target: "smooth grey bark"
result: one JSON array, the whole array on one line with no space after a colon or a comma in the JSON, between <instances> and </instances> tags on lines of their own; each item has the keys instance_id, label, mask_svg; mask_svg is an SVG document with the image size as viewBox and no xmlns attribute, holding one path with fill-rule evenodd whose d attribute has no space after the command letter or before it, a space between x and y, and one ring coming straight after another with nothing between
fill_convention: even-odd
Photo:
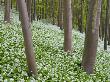
<instances>
[{"instance_id":1,"label":"smooth grey bark","mask_svg":"<svg viewBox=\"0 0 110 82\"><path fill-rule=\"evenodd\" d=\"M58 25L62 31L63 29L63 0L59 0L59 4L57 5L59 5L58 10Z\"/></svg>"},{"instance_id":2,"label":"smooth grey bark","mask_svg":"<svg viewBox=\"0 0 110 82\"><path fill-rule=\"evenodd\" d=\"M109 18L108 10L109 6L109 0L107 0L106 11L105 26L104 31L104 50L107 50L107 41L108 37L107 39L108 31Z\"/></svg>"},{"instance_id":3,"label":"smooth grey bark","mask_svg":"<svg viewBox=\"0 0 110 82\"><path fill-rule=\"evenodd\" d=\"M11 9L11 0L5 0L5 8L4 17L4 21L7 21L5 22L10 23L10 19Z\"/></svg>"},{"instance_id":4,"label":"smooth grey bark","mask_svg":"<svg viewBox=\"0 0 110 82\"><path fill-rule=\"evenodd\" d=\"M67 52L72 50L72 13L71 4L71 0L63 0L64 5L63 3L64 7L64 51Z\"/></svg>"},{"instance_id":5,"label":"smooth grey bark","mask_svg":"<svg viewBox=\"0 0 110 82\"><path fill-rule=\"evenodd\" d=\"M26 0L27 5L27 9L29 18L30 23L31 21L31 8L32 4L31 6L32 0Z\"/></svg>"},{"instance_id":6,"label":"smooth grey bark","mask_svg":"<svg viewBox=\"0 0 110 82\"><path fill-rule=\"evenodd\" d=\"M110 0L108 0L108 45L110 45Z\"/></svg>"},{"instance_id":7,"label":"smooth grey bark","mask_svg":"<svg viewBox=\"0 0 110 82\"><path fill-rule=\"evenodd\" d=\"M22 32L23 32L24 42L25 50L27 62L29 73L30 75L34 74L35 76L37 73L36 64L34 52L33 47L32 39L32 35L30 25L31 27L29 19L26 5L25 0L17 0L18 7L21 18Z\"/></svg>"},{"instance_id":8,"label":"smooth grey bark","mask_svg":"<svg viewBox=\"0 0 110 82\"><path fill-rule=\"evenodd\" d=\"M87 74L89 74L93 73L94 69L95 62L96 58L97 47L98 41L99 28L100 22L101 6L102 0L90 0L89 3L89 10L87 24L86 37L85 38L84 51L82 61L82 66L84 70L85 70Z\"/></svg>"}]
</instances>

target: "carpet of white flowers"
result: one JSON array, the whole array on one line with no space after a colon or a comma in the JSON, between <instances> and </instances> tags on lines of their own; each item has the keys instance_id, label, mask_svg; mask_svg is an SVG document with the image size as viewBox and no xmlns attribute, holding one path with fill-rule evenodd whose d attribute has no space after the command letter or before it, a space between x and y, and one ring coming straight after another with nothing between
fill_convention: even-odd
<instances>
[{"instance_id":1,"label":"carpet of white flowers","mask_svg":"<svg viewBox=\"0 0 110 82\"><path fill-rule=\"evenodd\" d=\"M0 12L0 82L110 82L110 53L101 49L100 48L100 43L99 41L95 68L93 69L95 70L94 74L88 75L81 69L79 65L81 61L83 52L84 40L84 34L82 34L74 30L73 31L73 49L72 53L65 53L63 50L63 45L64 39L63 41L64 34L63 30L60 30L57 26L49 24L44 21L45 22L37 21L33 22L31 26L32 30L33 38L33 43L36 59L37 68L38 72L37 78L36 81L33 77L29 77L27 73L27 69L25 52L23 42L23 38L22 31L20 23L18 19L19 17L14 14L12 14L12 20L11 24L6 24L3 20L3 12Z\"/></svg>"}]
</instances>

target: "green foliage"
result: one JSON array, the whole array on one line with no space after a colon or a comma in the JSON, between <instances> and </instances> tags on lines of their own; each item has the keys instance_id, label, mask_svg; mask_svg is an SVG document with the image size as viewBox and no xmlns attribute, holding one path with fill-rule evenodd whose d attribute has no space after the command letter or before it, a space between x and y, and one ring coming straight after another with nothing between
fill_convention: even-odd
<instances>
[{"instance_id":1,"label":"green foliage","mask_svg":"<svg viewBox=\"0 0 110 82\"><path fill-rule=\"evenodd\" d=\"M37 81L40 82L42 81L47 82L65 82L63 81L72 82L109 82L110 80L110 53L109 53L105 51L101 51L99 47L99 51L97 53L97 58L95 70L95 74L89 75L86 74L79 66L81 61L83 49L84 41L84 34L82 34L74 30L73 31L73 44L74 48L72 53L67 53L63 52L63 31L60 30L59 27L46 23L45 24L40 21L34 21L32 25L33 39L33 43L36 56L36 61L38 72L38 76ZM13 15L13 20L11 24L7 24L2 21L0 21L0 66L0 82L4 81L5 82L18 82L16 81L25 82L34 82L35 80L34 78L30 77L29 78L27 72L26 57L24 51L23 41L22 32L21 28L20 23L17 16ZM2 20L3 14L1 11L0 16L0 20Z\"/></svg>"},{"instance_id":2,"label":"green foliage","mask_svg":"<svg viewBox=\"0 0 110 82\"><path fill-rule=\"evenodd\" d=\"M45 18L50 22L52 23L54 17L55 23L56 25L58 22L58 18L57 20L58 16L58 11L59 7L58 3L59 5L59 0L36 0L36 14L39 19L45 19ZM79 24L78 19L78 18L81 14L82 11L82 24L83 30L85 30L86 26L87 19L88 13L88 2L90 1L86 0L72 0L72 6L73 20L73 26L74 28L78 28L78 22ZM104 22L106 14L106 10L107 2L106 0L103 0L102 5L102 11L101 22L105 23ZM16 0L12 0L13 9L14 8L16 8ZM34 6L33 0L32 1L32 13L33 15L33 11L34 7L33 4ZM52 12L54 12L54 16L52 16ZM81 2L82 4L82 10L81 9ZM52 3L53 2L55 3Z\"/></svg>"}]
</instances>

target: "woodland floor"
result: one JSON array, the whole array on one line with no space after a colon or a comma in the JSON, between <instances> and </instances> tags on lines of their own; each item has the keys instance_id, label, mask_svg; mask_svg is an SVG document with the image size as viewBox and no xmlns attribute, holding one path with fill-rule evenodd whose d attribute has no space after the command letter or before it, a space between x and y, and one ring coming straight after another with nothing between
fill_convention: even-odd
<instances>
[{"instance_id":1,"label":"woodland floor","mask_svg":"<svg viewBox=\"0 0 110 82\"><path fill-rule=\"evenodd\" d=\"M28 76L27 71L26 59L24 51L23 40L21 27L20 23L18 19L19 17L15 15L15 13L11 16L13 16L11 24L7 24L3 22L3 12L0 12L0 58L0 82L45 82L91 82L110 82L110 54L108 51L104 51L102 45L103 47L103 42L101 41L99 41L98 46L97 56L96 61L95 70L94 74L88 75L79 67L79 65L81 61L83 51L84 41L84 34L82 34L75 30L73 30L73 48L74 46L72 53L68 53L68 54L63 51L63 41L64 34L63 30L60 30L59 27L50 24L45 21L36 21L32 23L32 27L33 39L33 43L36 57L36 61L38 72L37 80L35 81L35 79L31 77Z\"/></svg>"}]
</instances>

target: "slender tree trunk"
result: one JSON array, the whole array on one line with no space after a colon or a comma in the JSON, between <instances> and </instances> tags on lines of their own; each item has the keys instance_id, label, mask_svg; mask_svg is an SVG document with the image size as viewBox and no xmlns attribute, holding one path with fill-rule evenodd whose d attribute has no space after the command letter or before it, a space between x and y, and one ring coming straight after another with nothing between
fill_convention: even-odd
<instances>
[{"instance_id":1,"label":"slender tree trunk","mask_svg":"<svg viewBox=\"0 0 110 82\"><path fill-rule=\"evenodd\" d=\"M84 51L82 61L82 65L83 69L88 73L86 74L90 74L93 73L93 70L95 62L96 54L97 50L98 38L99 30L100 20L101 8L101 4L102 0L90 0L89 5L89 11L87 23L87 28L85 40Z\"/></svg>"},{"instance_id":2,"label":"slender tree trunk","mask_svg":"<svg viewBox=\"0 0 110 82\"><path fill-rule=\"evenodd\" d=\"M18 9L17 0L16 3L16 12Z\"/></svg>"},{"instance_id":3,"label":"slender tree trunk","mask_svg":"<svg viewBox=\"0 0 110 82\"><path fill-rule=\"evenodd\" d=\"M72 13L71 4L71 0L65 0L63 1L64 5L64 51L67 52L72 50Z\"/></svg>"},{"instance_id":4,"label":"slender tree trunk","mask_svg":"<svg viewBox=\"0 0 110 82\"><path fill-rule=\"evenodd\" d=\"M36 19L36 0L32 0L31 11L31 22Z\"/></svg>"},{"instance_id":5,"label":"slender tree trunk","mask_svg":"<svg viewBox=\"0 0 110 82\"><path fill-rule=\"evenodd\" d=\"M33 19L34 21L36 18L36 0L33 0L34 8Z\"/></svg>"},{"instance_id":6,"label":"slender tree trunk","mask_svg":"<svg viewBox=\"0 0 110 82\"><path fill-rule=\"evenodd\" d=\"M5 22L10 23L10 19L11 9L11 0L5 0L5 10L4 21L7 21Z\"/></svg>"},{"instance_id":7,"label":"slender tree trunk","mask_svg":"<svg viewBox=\"0 0 110 82\"><path fill-rule=\"evenodd\" d=\"M58 13L58 25L62 31L63 27L63 0L59 0L59 4Z\"/></svg>"},{"instance_id":8,"label":"slender tree trunk","mask_svg":"<svg viewBox=\"0 0 110 82\"><path fill-rule=\"evenodd\" d=\"M103 3L101 7L102 8L101 15L101 32L102 42L104 38L104 29L105 21L104 23L105 17L103 15ZM103 0L102 3L104 2Z\"/></svg>"},{"instance_id":9,"label":"slender tree trunk","mask_svg":"<svg viewBox=\"0 0 110 82\"><path fill-rule=\"evenodd\" d=\"M55 3L54 5L54 0L51 0L51 3L52 7L51 5L52 9L51 7L52 17L52 23L55 24L54 15L54 7Z\"/></svg>"},{"instance_id":10,"label":"slender tree trunk","mask_svg":"<svg viewBox=\"0 0 110 82\"><path fill-rule=\"evenodd\" d=\"M42 16L42 7L39 7L40 17L39 15L40 19L44 18Z\"/></svg>"},{"instance_id":11,"label":"slender tree trunk","mask_svg":"<svg viewBox=\"0 0 110 82\"><path fill-rule=\"evenodd\" d=\"M104 26L103 28L104 24L103 21L104 23L103 19L104 21L103 12L103 5L101 5L101 14L100 21L101 23L99 29L99 36L102 41L103 39L104 32L103 34L104 30ZM103 4L103 1L102 2Z\"/></svg>"},{"instance_id":12,"label":"slender tree trunk","mask_svg":"<svg viewBox=\"0 0 110 82\"><path fill-rule=\"evenodd\" d=\"M108 45L110 45L110 0L108 2L108 18L109 16L108 21Z\"/></svg>"},{"instance_id":13,"label":"slender tree trunk","mask_svg":"<svg viewBox=\"0 0 110 82\"><path fill-rule=\"evenodd\" d=\"M46 0L46 8L45 19L47 19L48 15L48 0Z\"/></svg>"},{"instance_id":14,"label":"slender tree trunk","mask_svg":"<svg viewBox=\"0 0 110 82\"><path fill-rule=\"evenodd\" d=\"M22 29L24 40L25 51L26 55L28 68L29 70L29 74L32 75L32 74L36 75L37 74L36 70L37 72L36 67L36 63L34 53L32 39L32 35L30 25L28 14L26 5L25 0L17 0L19 12L21 17L21 21Z\"/></svg>"},{"instance_id":15,"label":"slender tree trunk","mask_svg":"<svg viewBox=\"0 0 110 82\"><path fill-rule=\"evenodd\" d=\"M83 27L82 23L83 21L82 17L83 13L83 7L82 9L83 5L83 0L81 0L80 3L80 7L79 11L80 9L79 13L80 13L78 17L78 28L79 26L78 30L82 33L83 33Z\"/></svg>"},{"instance_id":16,"label":"slender tree trunk","mask_svg":"<svg viewBox=\"0 0 110 82\"><path fill-rule=\"evenodd\" d=\"M38 5L37 9L37 20L41 19L40 18L40 8ZM37 0L37 5L39 4L39 0Z\"/></svg>"},{"instance_id":17,"label":"slender tree trunk","mask_svg":"<svg viewBox=\"0 0 110 82\"><path fill-rule=\"evenodd\" d=\"M44 13L45 13L44 9L45 10L44 4L45 6L45 4L44 0L42 0L42 19L46 18L45 17Z\"/></svg>"},{"instance_id":18,"label":"slender tree trunk","mask_svg":"<svg viewBox=\"0 0 110 82\"><path fill-rule=\"evenodd\" d=\"M13 6L13 1L11 0L11 10Z\"/></svg>"},{"instance_id":19,"label":"slender tree trunk","mask_svg":"<svg viewBox=\"0 0 110 82\"><path fill-rule=\"evenodd\" d=\"M54 25L54 0L50 0L50 15L51 21Z\"/></svg>"},{"instance_id":20,"label":"slender tree trunk","mask_svg":"<svg viewBox=\"0 0 110 82\"><path fill-rule=\"evenodd\" d=\"M107 50L107 32L109 21L108 10L109 4L108 0L107 0L106 13L105 26L104 32L105 30L104 35L104 50Z\"/></svg>"},{"instance_id":21,"label":"slender tree trunk","mask_svg":"<svg viewBox=\"0 0 110 82\"><path fill-rule=\"evenodd\" d=\"M26 0L27 2L27 8L29 19L30 23L31 21L31 6L32 0Z\"/></svg>"}]
</instances>

